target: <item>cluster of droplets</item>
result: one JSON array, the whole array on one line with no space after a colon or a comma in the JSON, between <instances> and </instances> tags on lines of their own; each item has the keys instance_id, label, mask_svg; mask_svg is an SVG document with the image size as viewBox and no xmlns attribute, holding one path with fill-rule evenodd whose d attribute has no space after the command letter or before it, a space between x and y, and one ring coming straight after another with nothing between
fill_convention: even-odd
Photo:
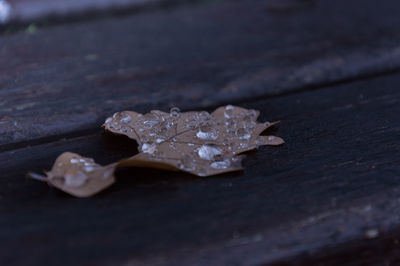
<instances>
[{"instance_id":1,"label":"cluster of droplets","mask_svg":"<svg viewBox=\"0 0 400 266\"><path fill-rule=\"evenodd\" d=\"M95 163L93 159L89 158L81 158L73 157L70 159L70 163L73 164L77 165L79 167L83 168L84 171L89 173L90 172L94 171L96 169L100 167Z\"/></svg>"},{"instance_id":2,"label":"cluster of droplets","mask_svg":"<svg viewBox=\"0 0 400 266\"><path fill-rule=\"evenodd\" d=\"M160 144L168 140L176 131L177 121L180 116L180 111L178 107L173 107L168 114L166 114L161 112L153 111L147 114L141 116L139 120L136 121L136 127L139 128L139 141L142 143L140 149L142 152L153 156L159 156L161 155L157 148L158 144Z\"/></svg>"},{"instance_id":3,"label":"cluster of droplets","mask_svg":"<svg viewBox=\"0 0 400 266\"><path fill-rule=\"evenodd\" d=\"M99 167L93 160L93 159L88 158L84 158L72 157L69 162L72 166L73 165L77 166L73 168L65 173L64 178L64 183L66 186L73 187L79 187L84 185L87 181L89 179L88 174L99 168ZM60 162L58 166L62 166L64 164Z\"/></svg>"},{"instance_id":4,"label":"cluster of droplets","mask_svg":"<svg viewBox=\"0 0 400 266\"><path fill-rule=\"evenodd\" d=\"M244 113L236 111L236 107L229 105L224 108L225 126L227 137L224 139L224 143L227 143L231 150L235 142L234 140L239 140L238 147L240 149L245 149L249 147L252 135L257 125L257 121L256 123L258 113L254 110L250 110Z\"/></svg>"},{"instance_id":5,"label":"cluster of droplets","mask_svg":"<svg viewBox=\"0 0 400 266\"><path fill-rule=\"evenodd\" d=\"M112 117L107 118L105 121L105 126L111 129L119 131L125 133L131 132L134 130L129 126L129 122L133 119L132 118L128 112L122 111L124 112L119 112L115 113Z\"/></svg>"},{"instance_id":6,"label":"cluster of droplets","mask_svg":"<svg viewBox=\"0 0 400 266\"><path fill-rule=\"evenodd\" d=\"M210 167L216 169L225 169L237 164L238 160L231 157L224 157L224 150L234 152L251 148L249 145L254 131L257 125L256 121L258 113L254 110L243 112L243 110L228 104L223 111L223 118L215 117L213 118L211 114L205 111L186 114L180 121L187 130L193 130L196 138L202 143L206 142L208 144L190 143L186 144L194 149L190 152L181 153L182 157L177 164L179 168L188 172L199 171L196 167L196 162L198 159L205 160L210 162ZM106 125L123 132L136 128L141 152L148 154L154 157L160 157L160 152L158 149L158 145L168 140L169 149L179 151L177 146L182 144L176 143L177 139L173 137L177 133L178 121L181 117L180 109L173 107L168 114L157 111L152 111L144 115L138 115L138 119L135 119L134 124L130 125L132 120L128 113L124 112L116 113L113 117L106 120ZM222 150L220 146L214 144L218 139L223 146Z\"/></svg>"}]
</instances>

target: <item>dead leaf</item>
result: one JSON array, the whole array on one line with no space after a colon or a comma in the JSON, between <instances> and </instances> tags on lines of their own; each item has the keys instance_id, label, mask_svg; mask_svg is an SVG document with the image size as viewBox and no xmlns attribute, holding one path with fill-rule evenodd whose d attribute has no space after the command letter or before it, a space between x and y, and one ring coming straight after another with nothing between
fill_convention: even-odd
<instances>
[{"instance_id":1,"label":"dead leaf","mask_svg":"<svg viewBox=\"0 0 400 266\"><path fill-rule=\"evenodd\" d=\"M285 142L281 138L273 136L259 136L263 131L277 123L261 123L256 121L259 115L258 111L228 105L217 109L211 114L205 111L180 113L178 109L173 108L169 114L158 110L144 114L128 111L119 112L108 118L103 126L106 130L116 134L125 135L138 142L140 152L132 157L119 162L117 166L134 166L149 167L173 170L179 170L200 176L209 176L238 170L242 170L242 158L239 154L256 148L262 145L279 145Z\"/></svg>"},{"instance_id":2,"label":"dead leaf","mask_svg":"<svg viewBox=\"0 0 400 266\"><path fill-rule=\"evenodd\" d=\"M113 184L115 180L113 173L115 169L116 164L112 164L103 167L97 164L90 158L86 158L74 153L66 152L58 157L55 162L51 171L46 173L47 177L42 177L39 175L33 173L29 174L32 178L47 182L65 192L78 197L89 197L103 190Z\"/></svg>"},{"instance_id":3,"label":"dead leaf","mask_svg":"<svg viewBox=\"0 0 400 266\"><path fill-rule=\"evenodd\" d=\"M78 197L86 197L94 195L114 183L115 179L113 173L117 167L128 166L147 167L182 171L201 176L209 176L234 171L241 170L243 155L240 154L257 148L262 145L279 145L285 143L281 138L274 136L259 136L263 131L278 122L268 123L256 122L259 115L258 111L228 105L217 109L211 114L205 111L197 112L186 112L182 113L176 108L171 109L170 113L158 111L142 114L130 111L117 112L111 117L107 118L103 126L106 130L116 134L125 135L137 141L139 146L139 153L134 156L106 166L97 165L91 158L86 158L74 153L66 152L60 155L55 162L51 171L46 173L46 177L31 172L30 177L38 180L47 182L65 192Z\"/></svg>"}]
</instances>

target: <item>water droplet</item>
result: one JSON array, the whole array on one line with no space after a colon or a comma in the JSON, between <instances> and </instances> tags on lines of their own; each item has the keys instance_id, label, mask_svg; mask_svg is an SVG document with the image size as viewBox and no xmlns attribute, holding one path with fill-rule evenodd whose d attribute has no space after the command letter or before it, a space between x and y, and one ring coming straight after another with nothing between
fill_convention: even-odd
<instances>
[{"instance_id":1,"label":"water droplet","mask_svg":"<svg viewBox=\"0 0 400 266\"><path fill-rule=\"evenodd\" d=\"M122 118L120 120L121 123L126 124L130 122L131 120L131 116L128 114L124 112L121 113Z\"/></svg>"},{"instance_id":2,"label":"water droplet","mask_svg":"<svg viewBox=\"0 0 400 266\"><path fill-rule=\"evenodd\" d=\"M89 178L85 174L81 172L77 172L77 173L70 174L72 173L67 173L65 176L65 185L71 187L79 187L83 185L87 180Z\"/></svg>"},{"instance_id":3,"label":"water droplet","mask_svg":"<svg viewBox=\"0 0 400 266\"><path fill-rule=\"evenodd\" d=\"M186 145L193 147L195 145L193 143L189 143Z\"/></svg>"},{"instance_id":4,"label":"water droplet","mask_svg":"<svg viewBox=\"0 0 400 266\"><path fill-rule=\"evenodd\" d=\"M154 126L158 124L158 121L152 120L147 120L143 122L144 127L148 129L150 129Z\"/></svg>"},{"instance_id":5,"label":"water droplet","mask_svg":"<svg viewBox=\"0 0 400 266\"><path fill-rule=\"evenodd\" d=\"M150 154L154 154L156 152L157 148L155 144L153 143L144 143L141 148L142 152Z\"/></svg>"},{"instance_id":6,"label":"water droplet","mask_svg":"<svg viewBox=\"0 0 400 266\"><path fill-rule=\"evenodd\" d=\"M91 172L95 170L95 167L93 166L85 166L85 168L84 168L86 172Z\"/></svg>"},{"instance_id":7,"label":"water droplet","mask_svg":"<svg viewBox=\"0 0 400 266\"><path fill-rule=\"evenodd\" d=\"M110 117L105 120L105 124L107 124L111 122L112 120L112 118Z\"/></svg>"},{"instance_id":8,"label":"water droplet","mask_svg":"<svg viewBox=\"0 0 400 266\"><path fill-rule=\"evenodd\" d=\"M157 138L156 141L156 143L160 143L166 140L162 138Z\"/></svg>"},{"instance_id":9,"label":"water droplet","mask_svg":"<svg viewBox=\"0 0 400 266\"><path fill-rule=\"evenodd\" d=\"M211 163L211 167L217 169L225 169L229 167L230 166L230 162L229 159L225 159L227 160L220 161L216 161Z\"/></svg>"},{"instance_id":10,"label":"water droplet","mask_svg":"<svg viewBox=\"0 0 400 266\"><path fill-rule=\"evenodd\" d=\"M156 130L157 135L163 137L168 137L168 131L167 127L168 127L167 123L163 122L160 126L161 127L157 127Z\"/></svg>"},{"instance_id":11,"label":"water droplet","mask_svg":"<svg viewBox=\"0 0 400 266\"><path fill-rule=\"evenodd\" d=\"M226 119L225 125L227 129L227 132L235 132L236 128L236 121L233 119L228 119L227 121Z\"/></svg>"},{"instance_id":12,"label":"water droplet","mask_svg":"<svg viewBox=\"0 0 400 266\"><path fill-rule=\"evenodd\" d=\"M271 123L270 122L266 122L265 121L264 126L269 127Z\"/></svg>"},{"instance_id":13,"label":"water droplet","mask_svg":"<svg viewBox=\"0 0 400 266\"><path fill-rule=\"evenodd\" d=\"M203 145L197 150L199 157L205 160L213 160L216 155L218 155L222 154L222 150L220 149L215 145L210 144L208 145Z\"/></svg>"},{"instance_id":14,"label":"water droplet","mask_svg":"<svg viewBox=\"0 0 400 266\"><path fill-rule=\"evenodd\" d=\"M247 128L251 128L255 127L256 123L254 120L254 118L250 115L248 115L243 118L243 122L242 122L244 127Z\"/></svg>"},{"instance_id":15,"label":"water droplet","mask_svg":"<svg viewBox=\"0 0 400 266\"><path fill-rule=\"evenodd\" d=\"M170 115L171 117L175 117L176 118L180 116L180 109L178 107L174 107L170 109Z\"/></svg>"},{"instance_id":16,"label":"water droplet","mask_svg":"<svg viewBox=\"0 0 400 266\"><path fill-rule=\"evenodd\" d=\"M223 158L222 154L219 154L215 155L213 159L216 161L223 161L224 157Z\"/></svg>"},{"instance_id":17,"label":"water droplet","mask_svg":"<svg viewBox=\"0 0 400 266\"><path fill-rule=\"evenodd\" d=\"M196 118L193 116L186 118L185 121L186 127L189 128L193 129L197 127L198 124Z\"/></svg>"},{"instance_id":18,"label":"water droplet","mask_svg":"<svg viewBox=\"0 0 400 266\"><path fill-rule=\"evenodd\" d=\"M224 114L225 118L230 119L228 118L232 118L234 111L234 107L235 106L229 105L225 107Z\"/></svg>"},{"instance_id":19,"label":"water droplet","mask_svg":"<svg viewBox=\"0 0 400 266\"><path fill-rule=\"evenodd\" d=\"M271 141L272 141L276 138L273 136L268 136L268 140Z\"/></svg>"},{"instance_id":20,"label":"water droplet","mask_svg":"<svg viewBox=\"0 0 400 266\"><path fill-rule=\"evenodd\" d=\"M244 156L239 156L231 158L231 167L237 168L241 168L242 167L241 162Z\"/></svg>"},{"instance_id":21,"label":"water droplet","mask_svg":"<svg viewBox=\"0 0 400 266\"><path fill-rule=\"evenodd\" d=\"M240 148L247 148L248 146L248 144L246 143L240 143Z\"/></svg>"},{"instance_id":22,"label":"water droplet","mask_svg":"<svg viewBox=\"0 0 400 266\"><path fill-rule=\"evenodd\" d=\"M197 137L201 139L208 140L215 140L218 138L218 134L217 130L213 128L210 126L201 126L196 134Z\"/></svg>"},{"instance_id":23,"label":"water droplet","mask_svg":"<svg viewBox=\"0 0 400 266\"><path fill-rule=\"evenodd\" d=\"M187 171L191 171L195 170L196 166L196 165L195 161L193 157L189 155L186 156L180 160L179 165L178 165L180 169Z\"/></svg>"},{"instance_id":24,"label":"water droplet","mask_svg":"<svg viewBox=\"0 0 400 266\"><path fill-rule=\"evenodd\" d=\"M169 145L169 147L175 150L176 148L175 143L174 142L170 142Z\"/></svg>"},{"instance_id":25,"label":"water droplet","mask_svg":"<svg viewBox=\"0 0 400 266\"><path fill-rule=\"evenodd\" d=\"M70 161L70 163L75 164L79 162L80 161L76 158L71 158Z\"/></svg>"},{"instance_id":26,"label":"water droplet","mask_svg":"<svg viewBox=\"0 0 400 266\"><path fill-rule=\"evenodd\" d=\"M240 128L238 129L237 129L236 133L235 133L238 138L242 140L249 140L251 138L251 134L249 132L246 128Z\"/></svg>"},{"instance_id":27,"label":"water droplet","mask_svg":"<svg viewBox=\"0 0 400 266\"><path fill-rule=\"evenodd\" d=\"M197 116L197 117L199 120L208 121L211 119L211 115L206 111L202 111L198 113Z\"/></svg>"}]
</instances>

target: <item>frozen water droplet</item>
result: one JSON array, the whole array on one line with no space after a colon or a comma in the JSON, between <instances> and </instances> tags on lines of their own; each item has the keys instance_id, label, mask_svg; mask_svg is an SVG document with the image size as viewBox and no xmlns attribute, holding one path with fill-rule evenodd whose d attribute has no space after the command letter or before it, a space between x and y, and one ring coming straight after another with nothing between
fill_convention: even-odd
<instances>
[{"instance_id":1,"label":"frozen water droplet","mask_svg":"<svg viewBox=\"0 0 400 266\"><path fill-rule=\"evenodd\" d=\"M194 145L193 143L188 143L187 145L191 147L195 146Z\"/></svg>"},{"instance_id":2,"label":"frozen water droplet","mask_svg":"<svg viewBox=\"0 0 400 266\"><path fill-rule=\"evenodd\" d=\"M230 105L229 105L225 107L224 114L225 118L230 119L228 118L232 118L234 110L234 106Z\"/></svg>"},{"instance_id":3,"label":"frozen water droplet","mask_svg":"<svg viewBox=\"0 0 400 266\"><path fill-rule=\"evenodd\" d=\"M75 164L79 162L79 159L75 158L71 158L70 161L70 163Z\"/></svg>"},{"instance_id":4,"label":"frozen water droplet","mask_svg":"<svg viewBox=\"0 0 400 266\"><path fill-rule=\"evenodd\" d=\"M198 154L201 159L208 160L213 160L216 155L218 155L222 154L222 150L220 149L215 145L210 144L208 145L202 145L198 150Z\"/></svg>"},{"instance_id":5,"label":"frozen water droplet","mask_svg":"<svg viewBox=\"0 0 400 266\"><path fill-rule=\"evenodd\" d=\"M225 169L229 167L230 166L230 162L229 159L225 159L227 160L220 161L216 161L211 163L211 167L217 169Z\"/></svg>"},{"instance_id":6,"label":"frozen water droplet","mask_svg":"<svg viewBox=\"0 0 400 266\"><path fill-rule=\"evenodd\" d=\"M237 129L236 133L235 133L238 138L242 140L249 140L251 138L251 134L249 132L246 128L240 128L238 129Z\"/></svg>"},{"instance_id":7,"label":"frozen water droplet","mask_svg":"<svg viewBox=\"0 0 400 266\"><path fill-rule=\"evenodd\" d=\"M79 187L81 186L87 181L88 177L88 176L81 172L77 172L77 173L70 174L72 173L67 173L65 176L65 185L71 187Z\"/></svg>"},{"instance_id":8,"label":"frozen water droplet","mask_svg":"<svg viewBox=\"0 0 400 266\"><path fill-rule=\"evenodd\" d=\"M272 141L276 138L273 136L268 136L268 140L271 141Z\"/></svg>"},{"instance_id":9,"label":"frozen water droplet","mask_svg":"<svg viewBox=\"0 0 400 266\"><path fill-rule=\"evenodd\" d=\"M144 143L141 148L142 152L150 154L154 154L156 152L157 148L155 144L153 143Z\"/></svg>"},{"instance_id":10,"label":"frozen water droplet","mask_svg":"<svg viewBox=\"0 0 400 266\"><path fill-rule=\"evenodd\" d=\"M112 120L112 118L110 117L105 120L105 124L107 124L111 122Z\"/></svg>"},{"instance_id":11,"label":"frozen water droplet","mask_svg":"<svg viewBox=\"0 0 400 266\"><path fill-rule=\"evenodd\" d=\"M264 126L269 127L271 123L270 122L266 122L265 121Z\"/></svg>"},{"instance_id":12,"label":"frozen water droplet","mask_svg":"<svg viewBox=\"0 0 400 266\"><path fill-rule=\"evenodd\" d=\"M196 166L196 165L195 161L193 157L189 155L187 155L180 160L179 165L178 165L180 169L187 171L191 171L195 170Z\"/></svg>"},{"instance_id":13,"label":"frozen water droplet","mask_svg":"<svg viewBox=\"0 0 400 266\"><path fill-rule=\"evenodd\" d=\"M217 130L213 128L210 126L201 126L196 134L197 137L201 139L208 140L215 140L218 138L218 134Z\"/></svg>"},{"instance_id":14,"label":"frozen water droplet","mask_svg":"<svg viewBox=\"0 0 400 266\"><path fill-rule=\"evenodd\" d=\"M175 117L176 118L180 116L180 109L178 107L174 107L170 109L170 115L171 117Z\"/></svg>"}]
</instances>

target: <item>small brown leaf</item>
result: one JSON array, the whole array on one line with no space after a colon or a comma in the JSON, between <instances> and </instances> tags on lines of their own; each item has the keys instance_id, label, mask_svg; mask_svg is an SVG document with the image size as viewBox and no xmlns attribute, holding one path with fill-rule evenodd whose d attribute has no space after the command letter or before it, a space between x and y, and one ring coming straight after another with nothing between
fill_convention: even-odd
<instances>
[{"instance_id":1,"label":"small brown leaf","mask_svg":"<svg viewBox=\"0 0 400 266\"><path fill-rule=\"evenodd\" d=\"M92 159L83 157L75 153L65 152L58 157L55 162L51 171L46 173L47 175L47 182L65 192L78 197L89 197L101 191L114 183L115 179L113 174L116 164L113 164L103 167L95 163ZM33 174L35 179L37 175Z\"/></svg>"},{"instance_id":2,"label":"small brown leaf","mask_svg":"<svg viewBox=\"0 0 400 266\"><path fill-rule=\"evenodd\" d=\"M119 162L118 166L140 166L183 171L200 176L209 176L243 169L241 163L243 157L238 155L244 152L255 149L262 145L278 145L285 142L280 138L273 136L259 136L263 131L277 123L257 123L259 112L229 105L217 109L212 113L204 112L189 112L181 113L173 108L170 113L155 110L143 115L132 111L126 111L115 113L112 117L108 118L103 126L106 130L116 134L125 135L139 143L139 154Z\"/></svg>"}]
</instances>

